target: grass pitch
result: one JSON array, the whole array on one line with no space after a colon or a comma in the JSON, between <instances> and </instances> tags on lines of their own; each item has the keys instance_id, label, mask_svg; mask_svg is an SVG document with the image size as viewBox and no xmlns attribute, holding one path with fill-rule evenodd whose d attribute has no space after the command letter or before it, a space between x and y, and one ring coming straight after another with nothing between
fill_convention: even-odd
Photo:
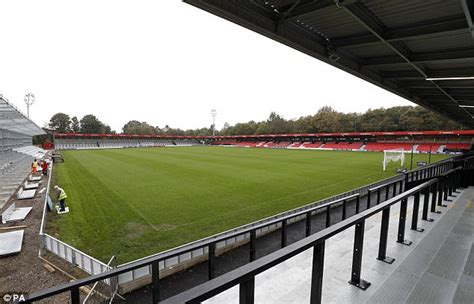
<instances>
[{"instance_id":1,"label":"grass pitch","mask_svg":"<svg viewBox=\"0 0 474 304\"><path fill-rule=\"evenodd\" d=\"M177 148L121 149L62 152L66 162L55 165L55 180L68 194L67 202L72 212L63 216L52 215L48 224L48 231L62 240L105 262L113 255L122 263L171 248L337 194L393 175L396 165L392 162L387 172L382 171L383 153L365 152L348 152L210 147L181 147ZM428 161L428 155L415 155L414 161ZM432 155L432 162L445 156ZM409 166L410 159L409 155L406 160Z\"/></svg>"}]
</instances>

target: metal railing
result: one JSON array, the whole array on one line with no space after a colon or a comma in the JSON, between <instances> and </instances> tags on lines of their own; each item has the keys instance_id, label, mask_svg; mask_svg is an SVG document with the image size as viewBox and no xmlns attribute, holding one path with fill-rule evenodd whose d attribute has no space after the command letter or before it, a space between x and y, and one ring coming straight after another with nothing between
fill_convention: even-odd
<instances>
[{"instance_id":1,"label":"metal railing","mask_svg":"<svg viewBox=\"0 0 474 304\"><path fill-rule=\"evenodd\" d=\"M389 190L392 197L403 191L406 178L401 174L375 183L301 207L294 209L284 213L213 236L189 244L118 266L122 267L151 258L156 258L160 260L158 267L160 271L173 268L184 263L195 260L197 264L207 260L208 268L207 280L215 277L215 258L218 251L232 245L249 243L249 262L256 259L256 240L264 235L274 231L281 230L281 238L280 249L287 245L287 227L295 222L306 221L305 236L311 235L311 219L314 215L326 212L326 227L331 226L333 209L341 205L343 221L347 216L347 203L354 203L356 215L360 210L360 197L367 196L367 209L371 206L371 193L377 191L375 202L379 205L381 198L381 192L385 194L384 199L389 199ZM41 247L40 254L45 249L72 263L88 273L94 275L108 270L106 264L51 236L44 232L46 224L47 200L46 196L44 205L43 218L40 231ZM148 265L120 275L117 279L119 285L141 280L146 277L151 278L153 271L152 266ZM452 159L447 159L422 169L438 173L442 172L452 165ZM47 194L50 190L51 173L48 181ZM111 281L106 279L105 283L110 285Z\"/></svg>"},{"instance_id":2,"label":"metal railing","mask_svg":"<svg viewBox=\"0 0 474 304\"><path fill-rule=\"evenodd\" d=\"M436 212L437 206L443 206L443 201L460 186L462 167L458 167L387 200L342 221L336 224L331 224L331 206L338 203L344 208L345 203L354 199L357 205L358 194L329 204L320 206L281 218L274 220L280 222L282 232L281 236L280 250L255 260L256 246L256 230L270 223L248 228L248 230L236 232L236 234L250 234L249 263L237 269L224 274L215 279L215 262L216 244L232 236L224 236L210 240L206 245L199 244L194 247L186 248L187 251L205 246L208 250L208 281L183 293L165 300L164 303L180 303L187 302L192 303L202 301L236 284L240 284L244 303L252 303L253 295L253 282L255 275L311 247L315 246L315 263L316 267L313 271L313 285L321 281L324 250L324 240L354 225L356 226L356 237L353 268L351 282L360 287L364 287L364 281L360 278L363 238L363 224L365 219L377 213L382 211L382 231L378 256L381 261L391 261L386 254L386 248L388 225L388 218L390 207L396 203L401 202L398 236L398 242L409 244L404 240L408 197L414 195L414 210L417 214L412 217L411 229L417 229L418 213L420 207L420 194L424 194L422 220L430 220L427 215L429 211ZM29 296L27 302L38 301L65 292L70 292L72 304L79 303L79 287L135 271L139 269L151 269L152 282L151 286L154 304L160 300L160 264L165 260L176 256L176 252L172 251L150 257L118 267L109 271L63 285L40 291ZM311 221L306 221L307 236L301 240L288 245L286 241L286 229L289 220L296 216L304 216L308 218L318 210L324 210L329 216L326 221L327 229L311 234ZM312 296L316 303L320 299L320 288L313 286ZM430 200L429 192L433 193Z\"/></svg>"},{"instance_id":3,"label":"metal railing","mask_svg":"<svg viewBox=\"0 0 474 304\"><path fill-rule=\"evenodd\" d=\"M170 258L162 261L159 266L160 270L175 268L179 265L194 260L201 261L202 258L207 258L209 251L209 244L219 240L215 246L217 250L222 249L227 246L234 246L238 243L242 244L250 242L252 237L249 231L257 227L255 233L257 238L280 229L282 225L281 220L290 217L287 224L289 224L306 219L305 214L310 210L317 210L313 214L324 211L320 206L324 205L327 209L328 204L337 206L349 197L358 194L360 199L367 196L367 207L371 204L370 200L371 192L378 188L385 193L384 199L388 199L389 193L393 196L405 189L404 182L406 178L402 173L371 184L367 185L314 202L304 206L300 207L248 224L193 242L169 250L127 263L118 266L119 267L154 256L160 256L166 253L175 252ZM148 267L126 274L120 276L119 280L119 284L125 284L151 276L152 268ZM452 164L454 157L436 162L425 167L421 170L430 170L438 174L452 168ZM376 199L377 203L382 199L379 193ZM356 208L356 213L360 212L358 202Z\"/></svg>"},{"instance_id":4,"label":"metal railing","mask_svg":"<svg viewBox=\"0 0 474 304\"><path fill-rule=\"evenodd\" d=\"M364 290L369 287L371 283L361 279L365 220L378 213L382 213L380 238L377 259L390 264L395 260L387 255L387 248L390 208L400 202L400 212L398 226L397 242L406 245L411 245L410 241L405 240L405 233L408 198L414 196L414 204L411 230L423 231L417 228L421 194L424 198L423 209L427 211L430 197L429 193L434 187L440 191L439 198L448 188L452 190L458 187L459 178L462 168L458 167L444 174L439 178L435 178L415 187L353 217L341 222L290 245L285 248L223 275L217 279L211 280L180 294L160 302L165 304L186 303L200 303L221 293L239 284L239 297L240 303L254 303L255 293L255 276L279 264L308 249L313 248L313 259L312 263L310 303L321 303L324 266L325 241L335 235L355 225L354 243L352 261L352 266L349 283ZM432 200L432 206L436 207L436 201Z\"/></svg>"},{"instance_id":5,"label":"metal railing","mask_svg":"<svg viewBox=\"0 0 474 304\"><path fill-rule=\"evenodd\" d=\"M135 262L154 257L160 258L159 270L176 267L182 263L196 259L202 263L203 258L207 261L208 270L207 279L211 279L215 277L215 258L219 250L231 245L249 243L249 261L255 260L257 253L256 245L257 239L271 232L281 230L280 248L286 247L288 240L287 232L290 225L300 221L305 221L305 237L311 233L312 217L320 213L325 213L326 222L324 227L328 227L332 224L335 214L340 210L334 211L336 208L341 207L341 216L343 220L347 218L347 210L349 203L354 203L356 215L361 209L361 197L360 193L353 193L353 194L325 202L326 200L296 209L286 213L251 224L176 248L131 262L117 266L120 267L125 266ZM122 274L119 278L119 284L131 282L152 275L153 271L151 266L138 269L130 273ZM392 196L402 192L404 180L402 176L378 186L385 189L386 194L390 190Z\"/></svg>"}]
</instances>

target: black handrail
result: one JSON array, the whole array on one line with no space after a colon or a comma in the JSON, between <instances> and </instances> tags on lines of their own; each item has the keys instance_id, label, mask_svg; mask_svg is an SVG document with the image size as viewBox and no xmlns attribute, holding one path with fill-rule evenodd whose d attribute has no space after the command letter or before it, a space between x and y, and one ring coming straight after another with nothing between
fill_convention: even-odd
<instances>
[{"instance_id":1,"label":"black handrail","mask_svg":"<svg viewBox=\"0 0 474 304\"><path fill-rule=\"evenodd\" d=\"M320 209L324 209L340 203L348 202L354 199L357 199L356 213L359 213L359 201L362 194L359 192L339 199L298 211L294 213L290 213L284 216L268 220L268 221L252 226L242 227L241 229L224 234L220 234L213 237L209 237L200 242L196 242L181 246L181 247L143 258L145 259L151 257L158 257L162 260L164 260L185 254L195 250L208 247L212 244L220 242L243 235L250 233L255 230L282 223L284 221L300 216L318 211ZM431 164L432 167L425 167L428 168L434 168L443 165L447 163L451 163L454 157L446 159ZM396 185L404 181L402 180L395 180L384 184L385 186ZM367 195L368 199L367 206L370 207L370 190ZM395 191L393 191L393 195L395 195ZM400 184L400 189L403 187Z\"/></svg>"},{"instance_id":2,"label":"black handrail","mask_svg":"<svg viewBox=\"0 0 474 304\"><path fill-rule=\"evenodd\" d=\"M406 199L412 195L419 196L420 192L432 188L432 185L445 184L440 178L435 178L400 194L370 209L364 211L301 240L286 246L277 251L245 265L237 269L222 275L217 279L212 279L201 285L166 300L162 303L177 303L201 301L210 297L238 283L247 284L248 290L252 290L252 283L248 281L257 274L315 245L315 253L324 254L324 240L356 224L356 231L361 231L363 240L363 224L365 219L381 211L386 212L390 206L400 201L406 204ZM72 304L79 303L79 287L120 275L143 267L152 266L153 289L154 301L159 300L159 266L159 262L166 258L165 256L153 256L105 272L75 281L36 292L27 297L26 302L30 303L69 291L71 294ZM458 187L457 180L453 174L459 172L463 169L459 167L442 175L451 179L448 183L452 184L454 188ZM362 287L364 281L360 278L360 263L356 263L352 266L357 268L355 272L359 277L353 277L351 281L354 285ZM400 224L398 240L403 240L405 227ZM378 256L385 257L385 252L381 251ZM441 191L447 191L442 187L436 187ZM357 242L358 246L362 246L361 242ZM359 256L363 252L360 247ZM253 233L259 228L254 227ZM402 222L402 213L399 221ZM218 241L213 241L214 246ZM403 225L405 220L403 216Z\"/></svg>"},{"instance_id":3,"label":"black handrail","mask_svg":"<svg viewBox=\"0 0 474 304\"><path fill-rule=\"evenodd\" d=\"M324 252L324 242L331 237L355 225L356 226L356 240L357 238L357 229L361 230L363 243L363 226L366 219L380 212L388 210L393 205L401 201L406 203L408 197L415 195L415 202L422 191L439 182L439 178L434 178L403 193L384 202L379 205L355 215L349 219L340 222L330 227L292 244L282 249L225 274L216 279L211 280L175 296L160 302L164 304L187 303L199 303L208 299L238 284L241 284L241 292L240 296L249 297L246 293L249 289L253 298L254 286L250 288L242 284L254 284L254 280L255 276L312 247L317 254L314 254L314 258L319 258ZM314 286L314 283L322 282L322 268L317 269L321 272L316 274L313 266L312 290L311 294L312 298L311 304L315 296L319 297L315 302L320 302L321 294L314 294L321 291L320 286ZM456 168L446 173L446 176L461 170L461 168ZM357 281L351 281L355 285L360 284L363 280L359 277ZM357 251L361 258L362 251L354 250L354 259Z\"/></svg>"},{"instance_id":4,"label":"black handrail","mask_svg":"<svg viewBox=\"0 0 474 304\"><path fill-rule=\"evenodd\" d=\"M171 251L160 254L147 257L101 274L91 276L74 282L40 291L32 294L26 302L36 301L68 291L71 291L71 297L74 301L78 297L79 291L79 287L85 285L132 271L141 268L151 266L152 272L152 280L153 298L155 302L159 300L159 263L167 259L181 255L197 249L209 248L209 280L212 280L214 277L212 261L214 261L215 249L217 243L235 237L247 234L250 234L250 246L249 250L250 262L255 261L255 249L256 231L262 228L281 223L282 231L282 248L288 247L286 243L286 231L284 231L290 219L306 215L306 236L311 236L311 217L313 212L326 208L326 212L330 211L331 207L336 204L342 203L343 209L343 220L345 223L345 204L349 201L356 200L356 215L352 216L350 221L354 221L360 217L352 218L357 215L366 214L366 211L359 213L359 204L360 194L358 193L321 205L312 207L283 217L274 219L270 221L225 235L218 236L215 238L210 238L204 243L196 243ZM437 206L442 206L442 193L446 197L447 193L451 194L461 179L457 178L444 181L437 178L430 181L430 185L436 182L435 187L430 186L428 190L433 192L431 208L431 212L435 212ZM453 172L457 172L460 168L441 174L442 170L437 169L441 166L446 166L452 162L439 163L437 167L423 168L436 170L440 177L449 175ZM384 186L389 187L403 182L403 180L397 180ZM423 220L430 220L425 215L426 207L428 203L425 199ZM416 187L404 193L407 195L420 187ZM394 200L396 192L394 191L392 197L389 202ZM329 219L327 227L331 228L329 215ZM387 202L377 206L377 210ZM401 193L402 187L399 188ZM392 190L396 190L394 186ZM219 278L223 278L222 274Z\"/></svg>"}]
</instances>

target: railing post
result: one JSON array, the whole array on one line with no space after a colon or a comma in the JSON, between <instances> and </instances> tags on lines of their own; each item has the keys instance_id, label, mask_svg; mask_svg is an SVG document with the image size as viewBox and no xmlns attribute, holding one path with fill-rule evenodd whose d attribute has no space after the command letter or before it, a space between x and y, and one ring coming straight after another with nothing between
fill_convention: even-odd
<instances>
[{"instance_id":1,"label":"railing post","mask_svg":"<svg viewBox=\"0 0 474 304\"><path fill-rule=\"evenodd\" d=\"M455 175L454 186L453 191L454 189L454 193L458 194L461 193L457 190L460 188L460 183L462 171L458 170Z\"/></svg>"},{"instance_id":2,"label":"railing post","mask_svg":"<svg viewBox=\"0 0 474 304\"><path fill-rule=\"evenodd\" d=\"M356 200L356 214L358 214L360 210L360 195L361 194L357 195Z\"/></svg>"},{"instance_id":3,"label":"railing post","mask_svg":"<svg viewBox=\"0 0 474 304\"><path fill-rule=\"evenodd\" d=\"M438 192L439 182L436 182L433 186L432 191L431 208L431 210L430 211L434 213L441 213L441 212L436 210L437 202L437 198Z\"/></svg>"},{"instance_id":4,"label":"railing post","mask_svg":"<svg viewBox=\"0 0 474 304\"><path fill-rule=\"evenodd\" d=\"M282 248L286 247L287 243L287 220L283 220L282 223L281 244L281 248Z\"/></svg>"},{"instance_id":5,"label":"railing post","mask_svg":"<svg viewBox=\"0 0 474 304\"><path fill-rule=\"evenodd\" d=\"M371 193L370 189L368 189L367 200L367 209L366 209L367 211L370 207L371 199Z\"/></svg>"},{"instance_id":6,"label":"railing post","mask_svg":"<svg viewBox=\"0 0 474 304\"><path fill-rule=\"evenodd\" d=\"M313 248L312 274L311 281L311 289L310 304L320 304L322 300L322 294L323 274L324 266L325 244L325 240L320 243L316 244Z\"/></svg>"},{"instance_id":7,"label":"railing post","mask_svg":"<svg viewBox=\"0 0 474 304\"><path fill-rule=\"evenodd\" d=\"M326 209L326 228L330 227L331 223L331 218L330 213L331 207L329 204Z\"/></svg>"},{"instance_id":8,"label":"railing post","mask_svg":"<svg viewBox=\"0 0 474 304\"><path fill-rule=\"evenodd\" d=\"M377 196L376 205L380 204L381 196L381 188L378 188L377 191Z\"/></svg>"},{"instance_id":9,"label":"railing post","mask_svg":"<svg viewBox=\"0 0 474 304\"><path fill-rule=\"evenodd\" d=\"M417 227L418 221L419 212L420 196L420 192L416 192L418 193L415 193L414 198L413 208L412 217L411 229L419 232L423 232L425 230Z\"/></svg>"},{"instance_id":10,"label":"railing post","mask_svg":"<svg viewBox=\"0 0 474 304\"><path fill-rule=\"evenodd\" d=\"M401 200L400 205L400 211L399 224L398 229L397 242L407 246L410 246L413 242L405 240L405 227L406 223L407 203L407 199L405 198Z\"/></svg>"},{"instance_id":11,"label":"railing post","mask_svg":"<svg viewBox=\"0 0 474 304\"><path fill-rule=\"evenodd\" d=\"M256 258L256 230L251 230L250 232L250 236L249 253L249 258L250 262L254 261Z\"/></svg>"},{"instance_id":12,"label":"railing post","mask_svg":"<svg viewBox=\"0 0 474 304\"><path fill-rule=\"evenodd\" d=\"M449 196L453 196L455 197L457 196L453 195L454 190L454 186L455 172L451 174L449 178Z\"/></svg>"},{"instance_id":13,"label":"railing post","mask_svg":"<svg viewBox=\"0 0 474 304\"><path fill-rule=\"evenodd\" d=\"M438 186L438 206L445 207L447 207L447 205L443 204L444 193L445 187L445 183L444 176L443 178L440 182Z\"/></svg>"},{"instance_id":14,"label":"railing post","mask_svg":"<svg viewBox=\"0 0 474 304\"><path fill-rule=\"evenodd\" d=\"M385 189L385 201L389 199L389 185L387 185Z\"/></svg>"},{"instance_id":15,"label":"railing post","mask_svg":"<svg viewBox=\"0 0 474 304\"><path fill-rule=\"evenodd\" d=\"M424 199L422 215L422 220L428 221L431 222L434 220L430 218L428 218L429 205L429 201L431 189L431 186L430 186L424 189Z\"/></svg>"},{"instance_id":16,"label":"railing post","mask_svg":"<svg viewBox=\"0 0 474 304\"><path fill-rule=\"evenodd\" d=\"M210 280L214 278L215 272L215 255L216 243L210 243L208 247L208 279Z\"/></svg>"},{"instance_id":17,"label":"railing post","mask_svg":"<svg viewBox=\"0 0 474 304\"><path fill-rule=\"evenodd\" d=\"M443 195L444 201L449 201L448 197L449 191L449 179L447 175L445 178L445 180L443 190Z\"/></svg>"},{"instance_id":18,"label":"railing post","mask_svg":"<svg viewBox=\"0 0 474 304\"><path fill-rule=\"evenodd\" d=\"M391 264L395 261L395 259L386 255L387 248L388 234L389 227L390 213L390 206L387 207L387 208L382 211L381 229L380 234L380 238L378 255L377 259L386 263Z\"/></svg>"},{"instance_id":19,"label":"railing post","mask_svg":"<svg viewBox=\"0 0 474 304\"><path fill-rule=\"evenodd\" d=\"M71 303L74 304L78 304L80 303L80 299L79 286L73 286L70 291Z\"/></svg>"},{"instance_id":20,"label":"railing post","mask_svg":"<svg viewBox=\"0 0 474 304\"><path fill-rule=\"evenodd\" d=\"M395 197L397 193L396 194L396 190L398 182L395 182L391 185L393 186L392 193L392 197Z\"/></svg>"},{"instance_id":21,"label":"railing post","mask_svg":"<svg viewBox=\"0 0 474 304\"><path fill-rule=\"evenodd\" d=\"M153 303L159 303L160 299L160 291L159 272L159 261L156 261L152 263L152 299Z\"/></svg>"},{"instance_id":22,"label":"railing post","mask_svg":"<svg viewBox=\"0 0 474 304\"><path fill-rule=\"evenodd\" d=\"M365 220L362 220L356 224L355 227L354 241L353 256L352 266L351 279L349 283L363 290L365 290L372 284L362 279L361 278L361 268L362 264L363 244L364 238Z\"/></svg>"},{"instance_id":23,"label":"railing post","mask_svg":"<svg viewBox=\"0 0 474 304\"><path fill-rule=\"evenodd\" d=\"M311 234L311 229L312 225L311 220L311 212L307 212L306 215L306 236L310 236Z\"/></svg>"},{"instance_id":24,"label":"railing post","mask_svg":"<svg viewBox=\"0 0 474 304\"><path fill-rule=\"evenodd\" d=\"M347 205L346 200L344 200L342 206L342 220L345 220L346 218L347 209Z\"/></svg>"},{"instance_id":25,"label":"railing post","mask_svg":"<svg viewBox=\"0 0 474 304\"><path fill-rule=\"evenodd\" d=\"M240 284L239 289L239 304L254 304L255 298L255 277L252 277L252 278Z\"/></svg>"},{"instance_id":26,"label":"railing post","mask_svg":"<svg viewBox=\"0 0 474 304\"><path fill-rule=\"evenodd\" d=\"M449 180L449 196L453 196L453 188L454 182L453 184L454 178L454 173L455 175L454 171L451 175L450 173Z\"/></svg>"}]
</instances>

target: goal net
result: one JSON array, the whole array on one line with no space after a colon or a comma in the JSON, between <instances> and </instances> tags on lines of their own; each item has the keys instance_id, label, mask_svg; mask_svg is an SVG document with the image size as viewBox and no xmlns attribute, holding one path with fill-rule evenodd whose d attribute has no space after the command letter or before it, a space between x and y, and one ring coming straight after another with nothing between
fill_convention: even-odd
<instances>
[{"instance_id":1,"label":"goal net","mask_svg":"<svg viewBox=\"0 0 474 304\"><path fill-rule=\"evenodd\" d=\"M405 157L405 151L403 150L384 150L383 170L385 172L389 162L396 162L400 161L400 165L402 166L404 165Z\"/></svg>"}]
</instances>

